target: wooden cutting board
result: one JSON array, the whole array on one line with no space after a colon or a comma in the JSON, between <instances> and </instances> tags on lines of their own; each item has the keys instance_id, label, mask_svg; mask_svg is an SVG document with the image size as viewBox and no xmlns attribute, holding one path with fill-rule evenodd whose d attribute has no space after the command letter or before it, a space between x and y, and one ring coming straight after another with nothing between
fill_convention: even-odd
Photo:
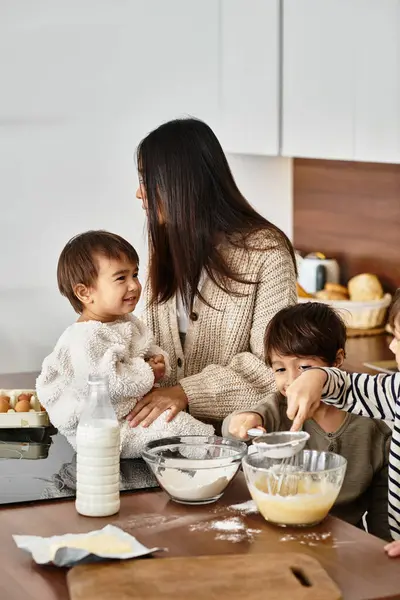
<instances>
[{"instance_id":1,"label":"wooden cutting board","mask_svg":"<svg viewBox=\"0 0 400 600\"><path fill-rule=\"evenodd\" d=\"M173 600L285 600L340 600L343 596L317 560L303 554L287 553L282 554L224 555L194 557L154 558L78 566L71 569L67 576L68 586L71 600Z\"/></svg>"}]
</instances>

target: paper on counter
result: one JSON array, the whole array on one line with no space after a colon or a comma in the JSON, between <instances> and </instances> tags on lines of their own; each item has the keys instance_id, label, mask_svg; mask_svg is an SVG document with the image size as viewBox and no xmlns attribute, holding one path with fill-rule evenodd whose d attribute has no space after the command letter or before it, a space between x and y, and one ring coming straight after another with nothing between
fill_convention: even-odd
<instances>
[{"instance_id":1,"label":"paper on counter","mask_svg":"<svg viewBox=\"0 0 400 600\"><path fill-rule=\"evenodd\" d=\"M37 536L28 536L14 535L13 539L18 547L30 553L37 564L52 564L62 567L68 567L79 564L116 559L130 559L148 555L161 549L145 547L132 536L119 528L108 524L103 529L83 534L67 534L60 536L54 536L46 538Z\"/></svg>"}]
</instances>

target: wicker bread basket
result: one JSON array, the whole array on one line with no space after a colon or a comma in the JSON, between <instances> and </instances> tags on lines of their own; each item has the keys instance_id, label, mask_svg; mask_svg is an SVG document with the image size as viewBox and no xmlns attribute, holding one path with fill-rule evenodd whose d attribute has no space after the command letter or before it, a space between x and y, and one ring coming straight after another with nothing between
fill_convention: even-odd
<instances>
[{"instance_id":1,"label":"wicker bread basket","mask_svg":"<svg viewBox=\"0 0 400 600\"><path fill-rule=\"evenodd\" d=\"M387 311L392 299L391 294L386 294L382 299L368 302L356 302L349 300L322 300L310 298L298 298L298 303L315 302L320 302L331 306L336 309L343 319L347 327L353 329L372 329L384 325Z\"/></svg>"}]
</instances>

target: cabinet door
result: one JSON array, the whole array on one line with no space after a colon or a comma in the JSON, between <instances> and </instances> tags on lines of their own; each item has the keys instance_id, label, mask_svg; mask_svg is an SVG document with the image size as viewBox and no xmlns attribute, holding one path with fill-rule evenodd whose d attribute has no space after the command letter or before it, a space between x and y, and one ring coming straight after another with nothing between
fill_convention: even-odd
<instances>
[{"instance_id":1,"label":"cabinet door","mask_svg":"<svg viewBox=\"0 0 400 600\"><path fill-rule=\"evenodd\" d=\"M138 81L138 92L142 98L141 108L148 122L152 121L152 127L159 125L162 121L183 116L195 116L205 121L215 130L219 122L219 82L220 14L219 3L214 0L189 1L185 0L137 0L132 4L140 4L142 13L147 18L145 23L138 18L131 21L134 28L133 36L141 39L141 48L134 57L137 64L135 75Z\"/></svg>"},{"instance_id":2,"label":"cabinet door","mask_svg":"<svg viewBox=\"0 0 400 600\"><path fill-rule=\"evenodd\" d=\"M225 150L232 153L271 155L277 155L279 151L279 0L221 0L221 140Z\"/></svg>"},{"instance_id":3,"label":"cabinet door","mask_svg":"<svg viewBox=\"0 0 400 600\"><path fill-rule=\"evenodd\" d=\"M282 131L282 154L287 156L340 159L352 159L354 154L354 81L354 54L353 50L357 29L354 25L354 8L352 0L283 0Z\"/></svg>"},{"instance_id":4,"label":"cabinet door","mask_svg":"<svg viewBox=\"0 0 400 600\"><path fill-rule=\"evenodd\" d=\"M165 120L188 114L201 118L213 125L217 122L219 107L219 3L214 0L191 2L184 0L132 0L128 2L111 2L107 0L98 0L95 11L91 4L73 0L57 8L51 0L43 0L34 11L29 0L21 0L16 9L11 6L0 17L0 56L13 58L2 62L2 74L0 102L0 119L12 122L62 122L74 120L107 122L123 120L132 131L132 148L142 135Z\"/></svg>"},{"instance_id":5,"label":"cabinet door","mask_svg":"<svg viewBox=\"0 0 400 600\"><path fill-rule=\"evenodd\" d=\"M358 14L358 20L356 52L355 101L355 160L361 160L379 162L400 162L400 0L387 0L380 2L373 0L355 0Z\"/></svg>"}]
</instances>

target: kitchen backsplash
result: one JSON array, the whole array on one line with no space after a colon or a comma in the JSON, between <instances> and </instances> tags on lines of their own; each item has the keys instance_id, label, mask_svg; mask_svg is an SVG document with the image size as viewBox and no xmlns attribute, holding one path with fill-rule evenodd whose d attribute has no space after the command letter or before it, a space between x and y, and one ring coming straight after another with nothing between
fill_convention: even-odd
<instances>
[{"instance_id":1,"label":"kitchen backsplash","mask_svg":"<svg viewBox=\"0 0 400 600\"><path fill-rule=\"evenodd\" d=\"M344 284L350 277L361 272L369 272L377 274L387 290L391 291L400 285L400 165L301 159L295 159L293 163L293 210L294 246L302 252L320 251L327 255L337 258L341 267L341 276Z\"/></svg>"}]
</instances>

